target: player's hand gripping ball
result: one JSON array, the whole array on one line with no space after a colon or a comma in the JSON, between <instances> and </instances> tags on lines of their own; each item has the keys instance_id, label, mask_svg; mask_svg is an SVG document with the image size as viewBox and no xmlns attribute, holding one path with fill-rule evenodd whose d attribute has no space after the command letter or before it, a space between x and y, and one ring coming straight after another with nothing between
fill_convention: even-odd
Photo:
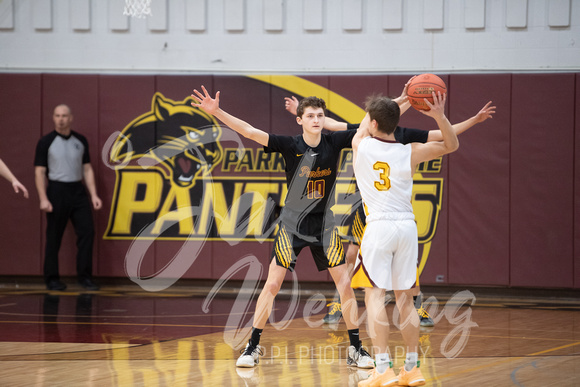
<instances>
[{"instance_id":1,"label":"player's hand gripping ball","mask_svg":"<svg viewBox=\"0 0 580 387\"><path fill-rule=\"evenodd\" d=\"M431 110L424 101L425 97L431 103L433 103L432 93L435 92L437 95L438 91L442 94L446 93L447 89L444 81L436 75L427 73L416 76L413 80L412 80L407 90L408 99L412 107L418 110L424 110L426 111Z\"/></svg>"}]
</instances>

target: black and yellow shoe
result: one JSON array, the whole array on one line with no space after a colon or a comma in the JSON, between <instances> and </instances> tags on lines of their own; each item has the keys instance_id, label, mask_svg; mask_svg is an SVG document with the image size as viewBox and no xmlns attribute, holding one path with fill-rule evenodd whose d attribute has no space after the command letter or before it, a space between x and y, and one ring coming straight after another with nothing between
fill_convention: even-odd
<instances>
[{"instance_id":1,"label":"black and yellow shoe","mask_svg":"<svg viewBox=\"0 0 580 387\"><path fill-rule=\"evenodd\" d=\"M341 303L339 302L331 302L326 306L329 308L327 313L325 317L323 318L323 322L327 324L336 323L339 321L342 316Z\"/></svg>"},{"instance_id":2,"label":"black and yellow shoe","mask_svg":"<svg viewBox=\"0 0 580 387\"><path fill-rule=\"evenodd\" d=\"M434 322L427 311L424 308L422 304L417 310L418 314L420 318L420 326L423 327L434 327Z\"/></svg>"}]
</instances>

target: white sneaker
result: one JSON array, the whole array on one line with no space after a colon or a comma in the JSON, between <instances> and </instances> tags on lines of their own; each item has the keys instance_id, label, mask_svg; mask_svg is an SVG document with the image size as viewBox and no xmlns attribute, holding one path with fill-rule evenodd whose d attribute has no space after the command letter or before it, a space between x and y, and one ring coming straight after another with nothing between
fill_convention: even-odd
<instances>
[{"instance_id":1,"label":"white sneaker","mask_svg":"<svg viewBox=\"0 0 580 387\"><path fill-rule=\"evenodd\" d=\"M355 366L359 368L370 369L375 367L374 361L368 352L361 346L357 352L354 346L349 346L348 350L347 365L351 366Z\"/></svg>"},{"instance_id":2,"label":"white sneaker","mask_svg":"<svg viewBox=\"0 0 580 387\"><path fill-rule=\"evenodd\" d=\"M236 366L239 367L249 368L253 367L259 363L259 356L264 354L260 346L256 347L251 347L249 343L245 346L245 349L241 351L241 355L236 362Z\"/></svg>"}]
</instances>

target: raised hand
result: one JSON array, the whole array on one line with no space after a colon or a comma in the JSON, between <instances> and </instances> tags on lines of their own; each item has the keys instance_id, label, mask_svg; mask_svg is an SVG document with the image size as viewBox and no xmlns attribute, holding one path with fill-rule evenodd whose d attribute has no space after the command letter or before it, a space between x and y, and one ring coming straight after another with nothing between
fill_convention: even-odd
<instances>
[{"instance_id":1,"label":"raised hand","mask_svg":"<svg viewBox=\"0 0 580 387\"><path fill-rule=\"evenodd\" d=\"M423 98L430 110L421 110L421 114L422 113L436 119L440 117L444 116L444 110L446 98L446 93L442 94L438 91L437 95L434 91L432 94L433 100L432 104L427 98Z\"/></svg>"},{"instance_id":2,"label":"raised hand","mask_svg":"<svg viewBox=\"0 0 580 387\"><path fill-rule=\"evenodd\" d=\"M416 76L414 76L408 80L404 86L402 92L400 96L394 99L395 102L401 107L406 103L408 102L408 93L407 95L409 85ZM400 113L402 114L405 112L403 111Z\"/></svg>"},{"instance_id":3,"label":"raised hand","mask_svg":"<svg viewBox=\"0 0 580 387\"><path fill-rule=\"evenodd\" d=\"M284 98L285 102L285 108L286 110L294 115L297 115L297 109L299 102L296 97L292 96L291 98L287 97Z\"/></svg>"},{"instance_id":4,"label":"raised hand","mask_svg":"<svg viewBox=\"0 0 580 387\"><path fill-rule=\"evenodd\" d=\"M403 90L399 98L402 101L406 102L408 98L408 90L409 86L413 80L416 76L413 76L408 80L404 86Z\"/></svg>"},{"instance_id":5,"label":"raised hand","mask_svg":"<svg viewBox=\"0 0 580 387\"><path fill-rule=\"evenodd\" d=\"M496 106L489 106L492 102L493 101L489 101L476 115L475 118L477 123L479 123L483 122L489 118L493 118L492 114L496 114L495 113Z\"/></svg>"},{"instance_id":6,"label":"raised hand","mask_svg":"<svg viewBox=\"0 0 580 387\"><path fill-rule=\"evenodd\" d=\"M192 102L191 105L195 107L199 107L208 113L214 115L219 109L219 101L220 91L217 92L215 98L211 97L205 87L203 85L201 86L203 94L195 88L190 96L195 99L198 103L197 104Z\"/></svg>"}]
</instances>

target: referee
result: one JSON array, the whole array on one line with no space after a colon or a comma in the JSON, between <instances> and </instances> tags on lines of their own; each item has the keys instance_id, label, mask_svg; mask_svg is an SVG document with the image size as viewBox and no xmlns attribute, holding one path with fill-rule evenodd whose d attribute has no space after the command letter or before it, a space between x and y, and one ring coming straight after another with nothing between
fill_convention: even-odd
<instances>
[{"instance_id":1,"label":"referee","mask_svg":"<svg viewBox=\"0 0 580 387\"><path fill-rule=\"evenodd\" d=\"M91 205L96 211L102 207L102 200L97 196L94 172L90 163L88 143L85 137L71 130L73 118L70 108L65 105L59 105L54 109L53 118L55 130L40 139L36 147L35 160L35 182L39 197L41 210L47 213L47 221L44 272L44 278L48 290L66 290L66 285L60 281L58 255L66 225L71 219L77 238L77 274L79 284L87 290L98 290L99 286L92 281L92 256L94 236L94 230ZM83 177L90 196L82 183Z\"/></svg>"}]
</instances>

